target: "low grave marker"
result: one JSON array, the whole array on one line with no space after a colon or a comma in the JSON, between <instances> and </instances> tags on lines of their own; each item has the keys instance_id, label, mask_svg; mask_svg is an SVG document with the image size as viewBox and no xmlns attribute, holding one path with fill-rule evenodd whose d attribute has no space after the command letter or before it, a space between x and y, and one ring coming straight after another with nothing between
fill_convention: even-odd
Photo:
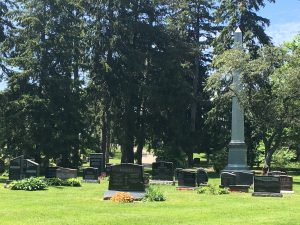
<instances>
[{"instance_id":1,"label":"low grave marker","mask_svg":"<svg viewBox=\"0 0 300 225\"><path fill-rule=\"evenodd\" d=\"M90 167L97 168L98 168L98 172L100 176L101 172L105 172L105 161L103 153L92 153L94 154L90 154L89 159L90 163Z\"/></svg>"},{"instance_id":2,"label":"low grave marker","mask_svg":"<svg viewBox=\"0 0 300 225\"><path fill-rule=\"evenodd\" d=\"M252 196L259 196L278 197L282 197L282 195L280 192L280 177L278 176L255 176L254 179L254 191L252 194Z\"/></svg>"},{"instance_id":3,"label":"low grave marker","mask_svg":"<svg viewBox=\"0 0 300 225\"><path fill-rule=\"evenodd\" d=\"M83 180L86 182L99 182L98 175L99 175L98 168L94 168L90 167L88 168L84 168L83 171Z\"/></svg>"},{"instance_id":4,"label":"low grave marker","mask_svg":"<svg viewBox=\"0 0 300 225\"><path fill-rule=\"evenodd\" d=\"M56 177L61 179L64 180L72 178L76 178L77 176L77 169L73 169L60 167L61 168L56 169Z\"/></svg>"},{"instance_id":5,"label":"low grave marker","mask_svg":"<svg viewBox=\"0 0 300 225\"><path fill-rule=\"evenodd\" d=\"M173 167L173 163L171 162L159 161L161 162L156 162L152 163L152 179L150 183L153 184L173 184L174 177L173 176L174 172Z\"/></svg>"}]
</instances>

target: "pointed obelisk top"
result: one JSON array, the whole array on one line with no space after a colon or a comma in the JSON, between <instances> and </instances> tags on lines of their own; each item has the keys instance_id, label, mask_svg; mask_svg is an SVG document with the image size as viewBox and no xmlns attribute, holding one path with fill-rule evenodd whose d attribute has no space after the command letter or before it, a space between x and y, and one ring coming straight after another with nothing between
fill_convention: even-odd
<instances>
[{"instance_id":1,"label":"pointed obelisk top","mask_svg":"<svg viewBox=\"0 0 300 225\"><path fill-rule=\"evenodd\" d=\"M238 27L235 32L234 34L234 38L235 46L239 48L242 47L243 37L241 29Z\"/></svg>"}]
</instances>

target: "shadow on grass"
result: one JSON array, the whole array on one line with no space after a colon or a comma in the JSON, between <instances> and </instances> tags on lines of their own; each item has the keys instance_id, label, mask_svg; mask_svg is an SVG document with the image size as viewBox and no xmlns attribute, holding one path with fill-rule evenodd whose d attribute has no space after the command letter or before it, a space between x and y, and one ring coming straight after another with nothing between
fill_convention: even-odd
<instances>
[{"instance_id":1,"label":"shadow on grass","mask_svg":"<svg viewBox=\"0 0 300 225\"><path fill-rule=\"evenodd\" d=\"M0 183L6 183L7 179L8 178L0 178Z\"/></svg>"}]
</instances>

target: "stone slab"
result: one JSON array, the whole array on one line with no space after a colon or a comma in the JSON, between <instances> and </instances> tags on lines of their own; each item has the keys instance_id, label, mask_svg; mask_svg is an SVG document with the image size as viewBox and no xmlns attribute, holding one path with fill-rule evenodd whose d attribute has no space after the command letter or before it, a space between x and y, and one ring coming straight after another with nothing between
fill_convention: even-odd
<instances>
[{"instance_id":1,"label":"stone slab","mask_svg":"<svg viewBox=\"0 0 300 225\"><path fill-rule=\"evenodd\" d=\"M151 185L175 185L175 181L171 181L161 180L150 180L149 183Z\"/></svg>"},{"instance_id":2,"label":"stone slab","mask_svg":"<svg viewBox=\"0 0 300 225\"><path fill-rule=\"evenodd\" d=\"M133 197L135 201L138 201L143 199L146 193L147 192L138 192L128 191L129 194ZM119 192L121 191L117 191L109 190L105 192L104 195L103 199L105 200L109 200L113 197L112 196Z\"/></svg>"},{"instance_id":3,"label":"stone slab","mask_svg":"<svg viewBox=\"0 0 300 225\"><path fill-rule=\"evenodd\" d=\"M176 187L176 190L195 190L199 189L199 187L195 187L183 186L180 186Z\"/></svg>"},{"instance_id":4,"label":"stone slab","mask_svg":"<svg viewBox=\"0 0 300 225\"><path fill-rule=\"evenodd\" d=\"M239 192L248 193L249 191L250 186L248 185L230 185L229 187L229 191L234 192Z\"/></svg>"},{"instance_id":5,"label":"stone slab","mask_svg":"<svg viewBox=\"0 0 300 225\"><path fill-rule=\"evenodd\" d=\"M252 196L257 197L283 197L282 193L278 193L262 192L254 192L253 191Z\"/></svg>"}]
</instances>

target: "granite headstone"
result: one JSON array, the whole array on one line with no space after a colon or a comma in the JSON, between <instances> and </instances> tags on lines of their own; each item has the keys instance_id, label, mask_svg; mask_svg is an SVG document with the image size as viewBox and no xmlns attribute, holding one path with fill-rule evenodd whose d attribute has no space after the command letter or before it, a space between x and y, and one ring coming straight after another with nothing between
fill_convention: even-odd
<instances>
[{"instance_id":1,"label":"granite headstone","mask_svg":"<svg viewBox=\"0 0 300 225\"><path fill-rule=\"evenodd\" d=\"M9 170L9 180L19 180L24 178L24 165L23 167L24 161L24 156L20 156L15 158L10 161Z\"/></svg>"},{"instance_id":2,"label":"granite headstone","mask_svg":"<svg viewBox=\"0 0 300 225\"><path fill-rule=\"evenodd\" d=\"M98 181L98 174L99 176L98 168L94 168L90 167L88 168L84 168L83 171L83 180L90 181Z\"/></svg>"},{"instance_id":3,"label":"granite headstone","mask_svg":"<svg viewBox=\"0 0 300 225\"><path fill-rule=\"evenodd\" d=\"M39 175L39 164L31 160L27 159L25 159L24 162L24 168L25 176L26 178L33 177L38 177Z\"/></svg>"},{"instance_id":4,"label":"granite headstone","mask_svg":"<svg viewBox=\"0 0 300 225\"><path fill-rule=\"evenodd\" d=\"M196 187L197 185L197 172L196 170L188 169L183 169L178 171L178 186L181 187Z\"/></svg>"},{"instance_id":5,"label":"granite headstone","mask_svg":"<svg viewBox=\"0 0 300 225\"><path fill-rule=\"evenodd\" d=\"M152 163L152 179L155 180L162 180L173 181L174 178L173 177L174 172L173 169L173 163L171 162L159 161L161 162L156 162Z\"/></svg>"},{"instance_id":6,"label":"granite headstone","mask_svg":"<svg viewBox=\"0 0 300 225\"><path fill-rule=\"evenodd\" d=\"M57 177L56 172L57 169L61 167L46 167L45 172L45 178L55 178Z\"/></svg>"},{"instance_id":7,"label":"granite headstone","mask_svg":"<svg viewBox=\"0 0 300 225\"><path fill-rule=\"evenodd\" d=\"M89 159L90 163L90 167L97 168L98 168L98 172L100 176L101 172L105 172L105 161L103 153L92 153L94 154L90 154Z\"/></svg>"},{"instance_id":8,"label":"granite headstone","mask_svg":"<svg viewBox=\"0 0 300 225\"><path fill-rule=\"evenodd\" d=\"M206 184L208 181L208 176L206 171L202 168L198 168L197 171L197 182L198 186L201 184Z\"/></svg>"}]
</instances>

